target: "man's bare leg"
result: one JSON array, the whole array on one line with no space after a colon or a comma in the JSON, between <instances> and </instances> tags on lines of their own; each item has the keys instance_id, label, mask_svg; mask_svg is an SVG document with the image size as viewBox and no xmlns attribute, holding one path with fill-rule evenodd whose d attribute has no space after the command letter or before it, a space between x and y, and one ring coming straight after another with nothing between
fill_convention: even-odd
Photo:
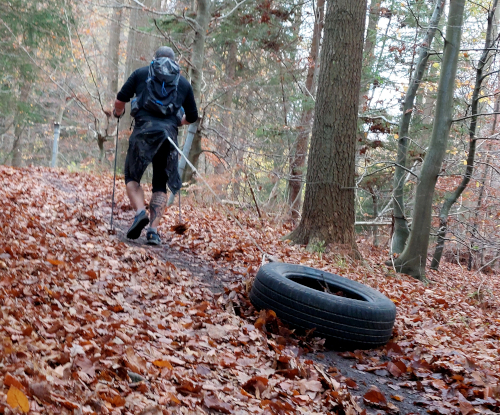
<instances>
[{"instance_id":1,"label":"man's bare leg","mask_svg":"<svg viewBox=\"0 0 500 415\"><path fill-rule=\"evenodd\" d=\"M139 183L133 181L127 183L126 187L128 196L133 207L136 211L134 219L132 225L127 232L127 238L131 239L135 239L139 238L142 231L147 225L149 223L149 219L146 213L145 209L144 196L144 192Z\"/></svg>"},{"instance_id":2,"label":"man's bare leg","mask_svg":"<svg viewBox=\"0 0 500 415\"><path fill-rule=\"evenodd\" d=\"M150 203L150 228L156 231L156 230L160 223L161 217L162 217L167 204L167 194L162 192L154 192L152 196Z\"/></svg>"},{"instance_id":3,"label":"man's bare leg","mask_svg":"<svg viewBox=\"0 0 500 415\"><path fill-rule=\"evenodd\" d=\"M132 206L137 212L141 210L145 210L144 192L139 182L131 181L126 184L127 194Z\"/></svg>"}]
</instances>

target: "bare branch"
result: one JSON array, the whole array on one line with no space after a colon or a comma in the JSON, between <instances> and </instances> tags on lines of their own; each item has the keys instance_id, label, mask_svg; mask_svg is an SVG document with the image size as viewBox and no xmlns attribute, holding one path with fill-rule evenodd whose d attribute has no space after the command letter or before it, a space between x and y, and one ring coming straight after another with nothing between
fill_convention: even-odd
<instances>
[{"instance_id":1,"label":"bare branch","mask_svg":"<svg viewBox=\"0 0 500 415\"><path fill-rule=\"evenodd\" d=\"M95 116L91 110L78 98L75 92L70 86L67 86L69 90L67 90L55 80L53 78L51 74L44 68L39 64L37 60L33 58L29 52L24 46L21 42L17 41L17 45L23 50L36 67L40 69L50 80L53 84L63 91L66 95L75 97L75 98L78 103L80 107L90 114L95 118ZM14 39L18 39L17 38L11 28L0 18L0 21L12 35Z\"/></svg>"},{"instance_id":2,"label":"bare branch","mask_svg":"<svg viewBox=\"0 0 500 415\"><path fill-rule=\"evenodd\" d=\"M475 114L467 116L452 120L452 122L458 122L463 120L468 119L475 117L483 116L496 115L500 114L500 112L494 112L490 113L487 113Z\"/></svg>"}]
</instances>

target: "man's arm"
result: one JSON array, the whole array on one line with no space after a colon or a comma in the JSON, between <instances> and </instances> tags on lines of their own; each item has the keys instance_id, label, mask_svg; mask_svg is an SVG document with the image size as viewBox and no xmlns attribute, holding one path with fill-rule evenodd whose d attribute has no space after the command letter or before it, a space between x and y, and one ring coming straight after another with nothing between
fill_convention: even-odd
<instances>
[{"instance_id":1,"label":"man's arm","mask_svg":"<svg viewBox=\"0 0 500 415\"><path fill-rule=\"evenodd\" d=\"M198 112L195 100L193 91L191 85L189 85L189 88L185 98L182 106L184 109L185 113L180 124L185 125L190 124L196 122L198 119Z\"/></svg>"},{"instance_id":2,"label":"man's arm","mask_svg":"<svg viewBox=\"0 0 500 415\"><path fill-rule=\"evenodd\" d=\"M135 70L127 80L120 90L117 95L117 99L115 101L113 113L118 119L124 113L126 101L128 103L135 94L137 85L136 78L136 74Z\"/></svg>"}]
</instances>

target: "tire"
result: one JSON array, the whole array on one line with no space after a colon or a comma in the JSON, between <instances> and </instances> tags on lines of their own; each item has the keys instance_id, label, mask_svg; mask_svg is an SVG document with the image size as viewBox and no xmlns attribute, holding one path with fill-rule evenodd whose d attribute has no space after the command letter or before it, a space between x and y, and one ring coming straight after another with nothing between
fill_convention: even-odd
<instances>
[{"instance_id":1,"label":"tire","mask_svg":"<svg viewBox=\"0 0 500 415\"><path fill-rule=\"evenodd\" d=\"M386 344L391 337L396 314L396 308L393 302L376 290L355 281L313 268L297 265L274 262L262 266L258 272L250 293L250 300L257 309L272 309L282 321L301 331L315 328L314 337L325 337L329 344L337 349L346 350L375 348ZM343 296L332 294L342 290Z\"/></svg>"}]
</instances>

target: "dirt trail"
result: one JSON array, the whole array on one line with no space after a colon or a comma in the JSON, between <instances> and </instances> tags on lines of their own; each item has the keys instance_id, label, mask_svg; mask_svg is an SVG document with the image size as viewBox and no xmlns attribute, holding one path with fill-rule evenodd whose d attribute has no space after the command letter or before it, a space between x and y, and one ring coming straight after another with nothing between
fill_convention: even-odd
<instances>
[{"instance_id":1,"label":"dirt trail","mask_svg":"<svg viewBox=\"0 0 500 415\"><path fill-rule=\"evenodd\" d=\"M362 397L372 386L378 387L390 402L392 402L399 410L399 414L403 415L428 413L423 407L414 403L422 399L424 395L416 390L408 387L400 387L395 379L389 379L387 371L380 371L381 375L354 369L356 361L352 359L342 357L338 352L331 350L324 351L303 356L302 360L312 359L325 370L336 368L346 378L352 379L357 385L355 389L351 389L351 395L358 396L357 401L361 408L365 409L368 414L384 414L389 412L385 410L378 410L364 404ZM132 213L128 221L118 221L116 238L128 245L145 248L156 254L160 258L173 264L180 269L188 270L194 278L199 279L202 285L206 285L215 295L224 292L224 285L233 282L241 282L241 276L237 276L229 272L216 274L214 265L199 259L192 252L179 250L170 246L168 235L162 238L162 246L156 247L147 245L144 231L140 238L135 241L126 238L126 232L133 219ZM401 400L390 399L391 396L398 396Z\"/></svg>"}]
</instances>

